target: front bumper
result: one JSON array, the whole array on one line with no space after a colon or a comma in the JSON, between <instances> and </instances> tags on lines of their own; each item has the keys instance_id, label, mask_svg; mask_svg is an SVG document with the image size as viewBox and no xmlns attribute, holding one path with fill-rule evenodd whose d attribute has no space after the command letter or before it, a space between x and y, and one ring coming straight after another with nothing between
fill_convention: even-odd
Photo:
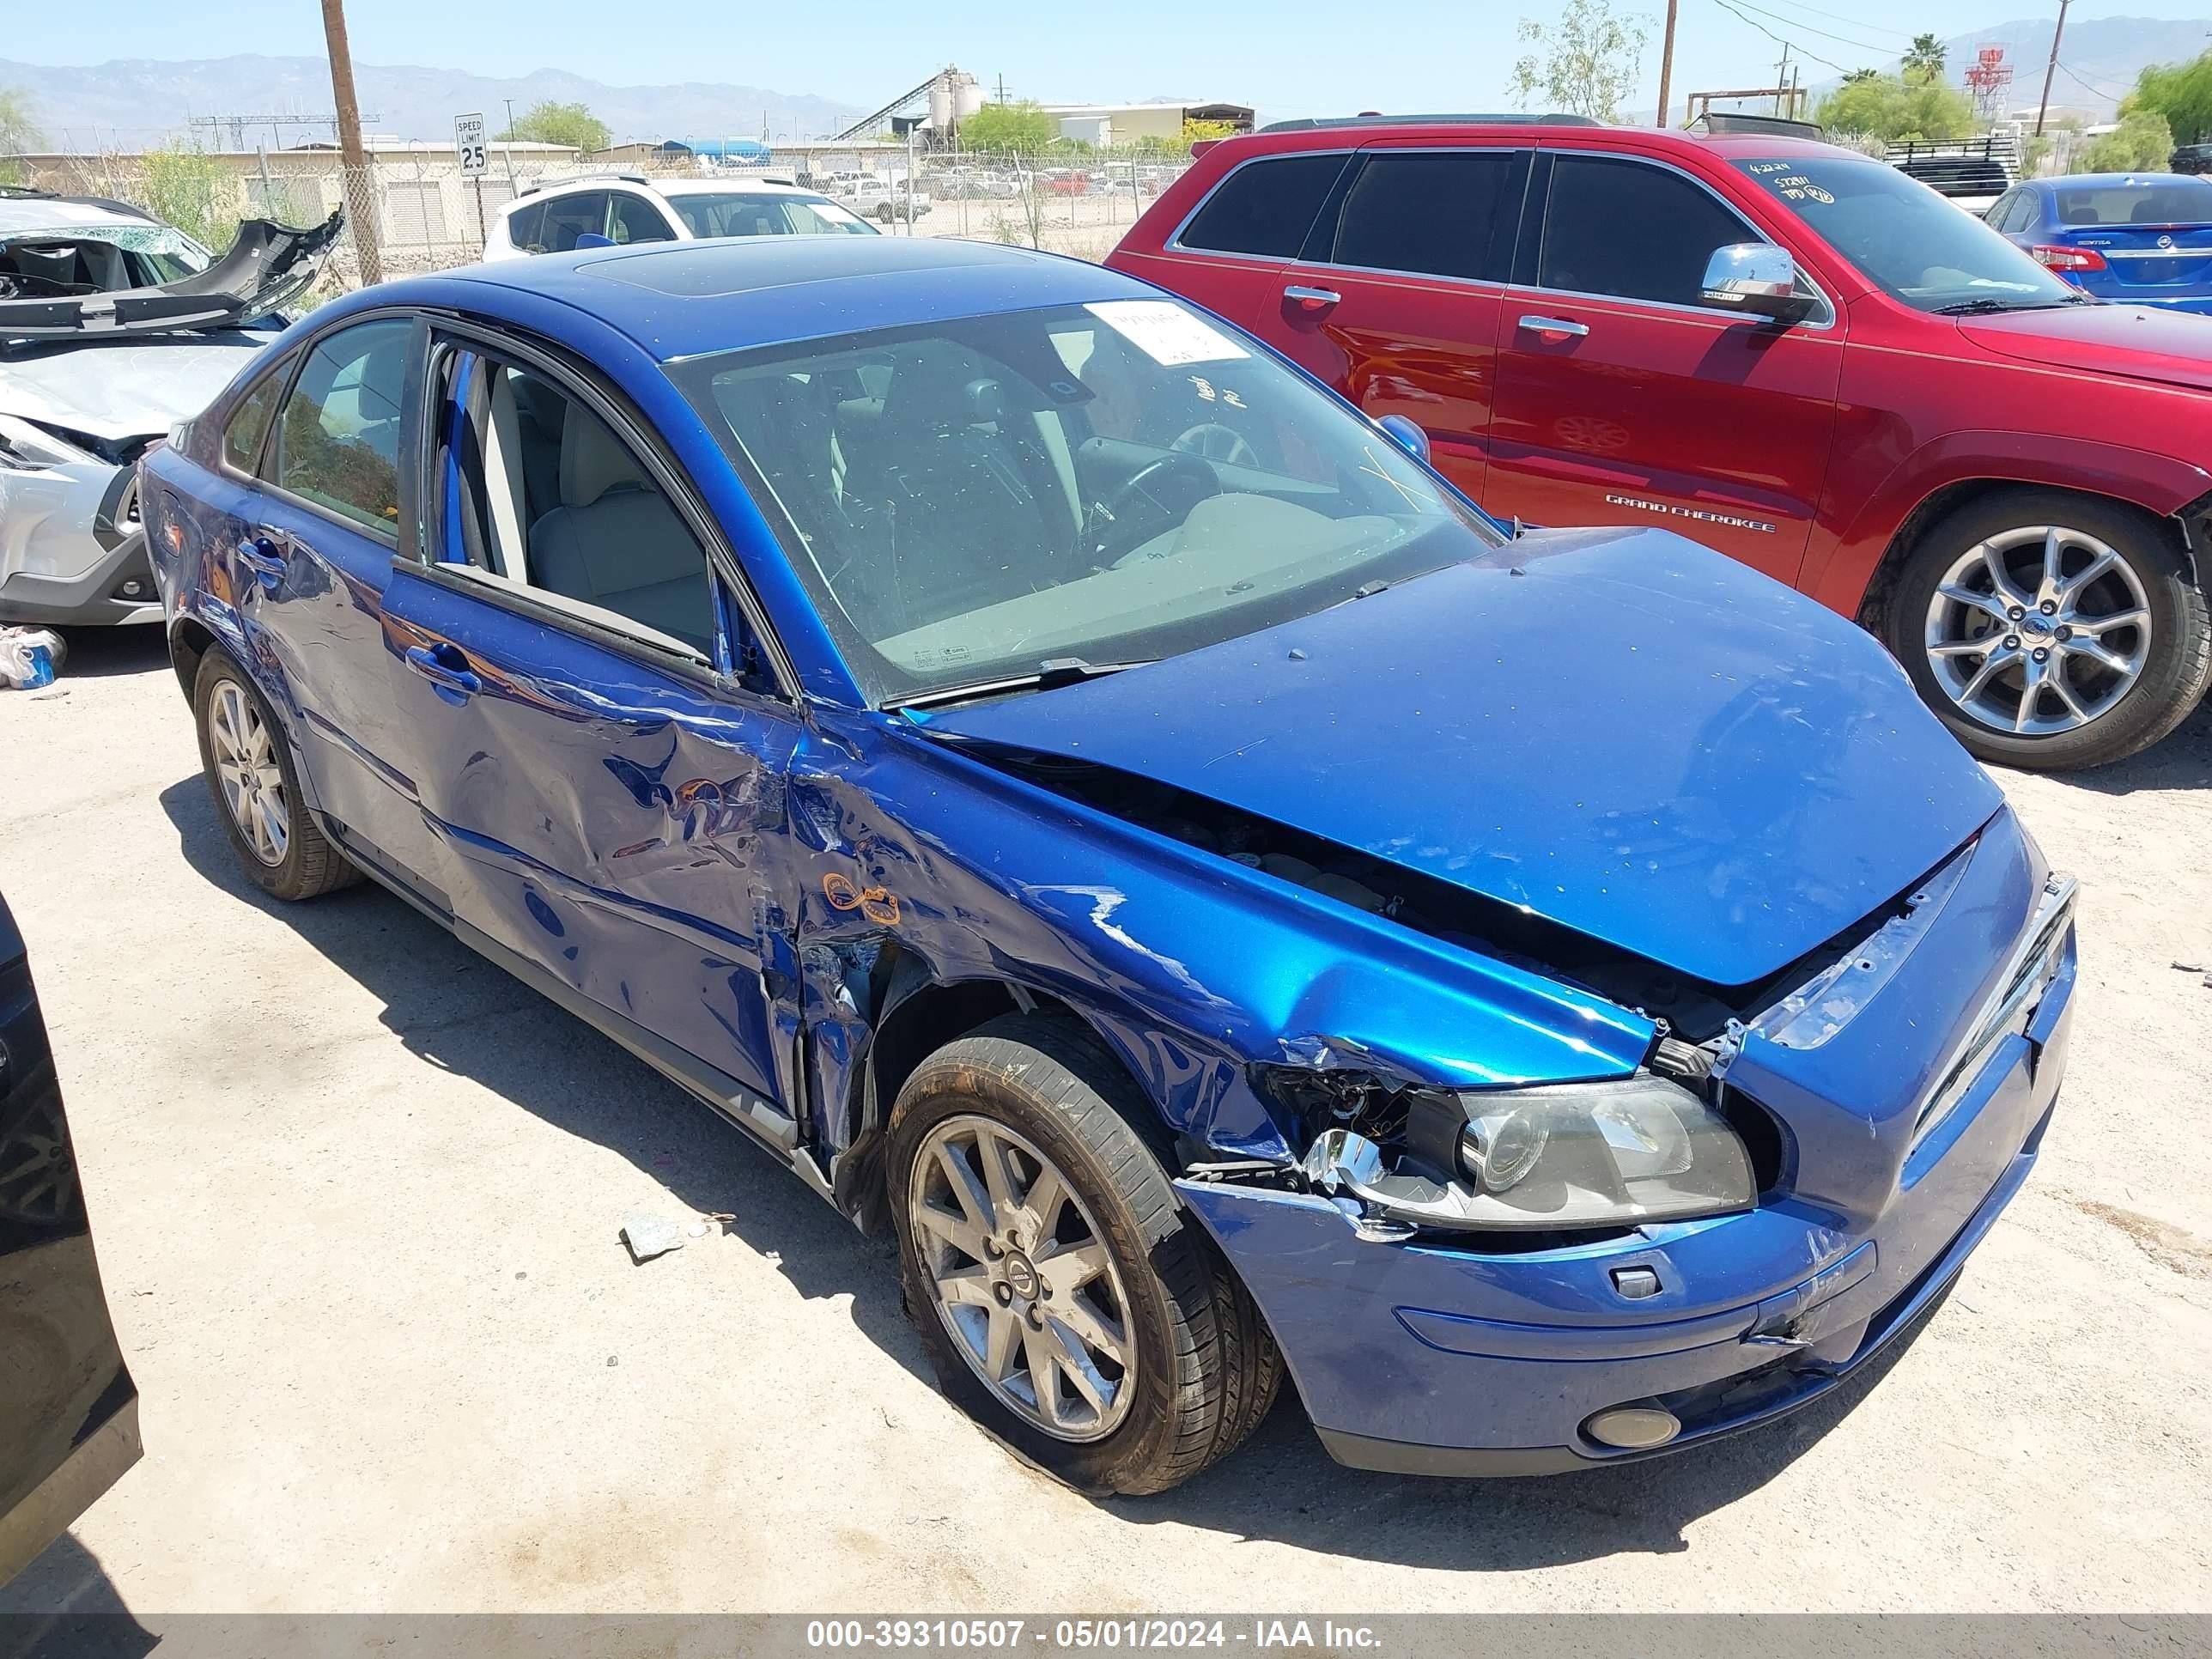
<instances>
[{"instance_id":1,"label":"front bumper","mask_svg":"<svg viewBox=\"0 0 2212 1659\"><path fill-rule=\"evenodd\" d=\"M1315 1194L1185 1179L1177 1187L1260 1301L1324 1443L1342 1463L1395 1472L1458 1475L1551 1474L1680 1450L1774 1419L1826 1394L1911 1325L1948 1285L2032 1169L2063 1078L2075 973L2070 918L2047 981L1954 1085L1949 1109L1929 1121L1922 1115L2003 978L2045 878L2009 812L1993 821L1936 922L1871 994L1829 1030L1773 1044L1752 1036L1730 1074L1783 1119L1795 1147L1787 1189L1747 1214L1644 1229L1592 1243L1516 1254L1360 1239L1344 1204ZM1595 1413L1656 1401L1680 1423L1664 1446L1624 1450L1593 1441L1583 1428ZM1632 1267L1657 1273L1658 1294L1630 1302L1615 1277Z\"/></svg>"},{"instance_id":2,"label":"front bumper","mask_svg":"<svg viewBox=\"0 0 2212 1659\"><path fill-rule=\"evenodd\" d=\"M89 460L40 471L0 472L0 623L70 626L158 622L162 611L137 514L136 468Z\"/></svg>"}]
</instances>

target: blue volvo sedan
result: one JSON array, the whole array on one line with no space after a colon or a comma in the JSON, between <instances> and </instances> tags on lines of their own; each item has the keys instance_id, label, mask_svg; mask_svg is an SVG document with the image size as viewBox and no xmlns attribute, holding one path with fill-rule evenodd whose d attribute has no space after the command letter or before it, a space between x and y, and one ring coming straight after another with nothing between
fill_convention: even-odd
<instances>
[{"instance_id":1,"label":"blue volvo sedan","mask_svg":"<svg viewBox=\"0 0 2212 1659\"><path fill-rule=\"evenodd\" d=\"M2029 1172L2060 1085L2075 968L2072 890L1876 643L1844 619L1728 558L1657 529L1522 532L1494 523L1424 465L1418 430L1375 425L1246 335L1140 283L1081 262L951 240L798 237L553 256L373 288L307 318L143 465L143 512L210 785L244 869L272 896L305 900L366 875L685 1086L859 1224L896 1232L908 1304L948 1395L1018 1453L1088 1491L1158 1492L1230 1452L1268 1412L1285 1370L1332 1454L1353 1466L1459 1475L1577 1469L1712 1440L1820 1396L1936 1299Z\"/></svg>"}]
</instances>

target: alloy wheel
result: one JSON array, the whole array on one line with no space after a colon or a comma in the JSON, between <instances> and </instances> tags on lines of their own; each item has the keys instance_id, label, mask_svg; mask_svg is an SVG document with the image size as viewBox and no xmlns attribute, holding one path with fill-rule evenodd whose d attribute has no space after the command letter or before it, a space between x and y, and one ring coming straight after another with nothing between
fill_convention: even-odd
<instances>
[{"instance_id":1,"label":"alloy wheel","mask_svg":"<svg viewBox=\"0 0 2212 1659\"><path fill-rule=\"evenodd\" d=\"M1025 1139L991 1119L961 1115L934 1127L917 1152L908 1195L910 1229L938 1313L965 1362L1000 1401L1030 1425L1062 1441L1086 1443L1112 1433L1129 1412L1136 1374L1128 1304L1119 1271L1092 1215L1059 1169Z\"/></svg>"},{"instance_id":2,"label":"alloy wheel","mask_svg":"<svg viewBox=\"0 0 2212 1659\"><path fill-rule=\"evenodd\" d=\"M1971 547L1949 568L1930 600L1924 622L1924 647L1936 683L1958 707L1978 722L1997 731L2034 738L2077 730L2117 707L2141 679L2149 655L2153 626L2147 596L2138 575L2111 545L2083 532L2061 526L2028 526L2003 532Z\"/></svg>"},{"instance_id":3,"label":"alloy wheel","mask_svg":"<svg viewBox=\"0 0 2212 1659\"><path fill-rule=\"evenodd\" d=\"M216 686L208 714L211 750L223 799L242 837L258 860L271 867L283 865L290 840L289 803L272 734L252 701L236 682L225 678Z\"/></svg>"}]
</instances>

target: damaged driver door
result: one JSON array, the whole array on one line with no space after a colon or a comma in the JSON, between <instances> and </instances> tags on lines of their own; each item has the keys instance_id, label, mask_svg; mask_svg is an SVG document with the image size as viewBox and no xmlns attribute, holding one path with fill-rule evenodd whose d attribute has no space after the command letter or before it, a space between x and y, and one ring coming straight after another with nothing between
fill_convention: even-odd
<instances>
[{"instance_id":1,"label":"damaged driver door","mask_svg":"<svg viewBox=\"0 0 2212 1659\"><path fill-rule=\"evenodd\" d=\"M674 468L613 400L519 343L441 337L431 352L422 560L399 559L385 601L392 696L417 749L407 759L431 823L456 932L468 943L704 1096L786 1154L796 1145L795 1032L779 1031L765 987L788 965L777 872L787 868L785 774L801 726L761 660L757 635L708 556L711 533Z\"/></svg>"}]
</instances>

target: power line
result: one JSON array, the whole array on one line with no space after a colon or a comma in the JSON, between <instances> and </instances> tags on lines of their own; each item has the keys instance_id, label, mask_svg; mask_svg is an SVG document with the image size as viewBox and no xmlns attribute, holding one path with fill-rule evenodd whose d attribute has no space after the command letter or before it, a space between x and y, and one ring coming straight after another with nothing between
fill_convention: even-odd
<instances>
[{"instance_id":1,"label":"power line","mask_svg":"<svg viewBox=\"0 0 2212 1659\"><path fill-rule=\"evenodd\" d=\"M1766 36L1786 46L1793 43L1739 9L1728 0L1713 0L1716 4ZM1800 48L1802 55L1844 75L1851 72L1842 64Z\"/></svg>"},{"instance_id":2,"label":"power line","mask_svg":"<svg viewBox=\"0 0 2212 1659\"><path fill-rule=\"evenodd\" d=\"M1808 33L1886 57L1901 55L1893 47L1875 45L1823 30L1753 3L1752 0L1738 0L1738 3L1802 33Z\"/></svg>"},{"instance_id":3,"label":"power line","mask_svg":"<svg viewBox=\"0 0 2212 1659\"><path fill-rule=\"evenodd\" d=\"M1800 0L1778 0L1778 3L1783 4L1793 11L1802 11L1833 21L1849 21L1872 33L1894 34L1898 39L1909 41L1915 37L1905 32L1890 30L1848 15L1832 13L1809 5L1800 3ZM1753 6L1752 9L1766 11L1766 8ZM1784 16L1781 21L1792 21L1796 20ZM1770 16L1778 15L1771 12L1766 12ZM1887 52L1890 48L1878 48Z\"/></svg>"},{"instance_id":4,"label":"power line","mask_svg":"<svg viewBox=\"0 0 2212 1659\"><path fill-rule=\"evenodd\" d=\"M2057 67L2084 88L2100 97L2118 98L2126 95L2127 88L2115 89L2100 87L2085 78L2062 61Z\"/></svg>"}]
</instances>

